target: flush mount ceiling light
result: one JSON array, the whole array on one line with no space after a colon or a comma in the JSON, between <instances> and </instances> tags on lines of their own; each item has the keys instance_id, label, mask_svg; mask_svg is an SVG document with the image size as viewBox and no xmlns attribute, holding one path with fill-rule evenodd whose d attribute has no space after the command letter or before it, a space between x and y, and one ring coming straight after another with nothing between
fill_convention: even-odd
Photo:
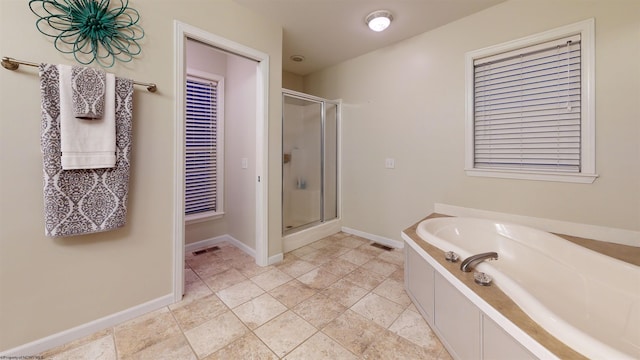
<instances>
[{"instance_id":1,"label":"flush mount ceiling light","mask_svg":"<svg viewBox=\"0 0 640 360\"><path fill-rule=\"evenodd\" d=\"M387 10L377 10L366 16L365 21L371 30L378 32L385 30L390 24L393 19L391 12Z\"/></svg>"},{"instance_id":2,"label":"flush mount ceiling light","mask_svg":"<svg viewBox=\"0 0 640 360\"><path fill-rule=\"evenodd\" d=\"M290 56L290 59L295 62L303 62L305 59L305 57L301 55L294 55Z\"/></svg>"}]
</instances>

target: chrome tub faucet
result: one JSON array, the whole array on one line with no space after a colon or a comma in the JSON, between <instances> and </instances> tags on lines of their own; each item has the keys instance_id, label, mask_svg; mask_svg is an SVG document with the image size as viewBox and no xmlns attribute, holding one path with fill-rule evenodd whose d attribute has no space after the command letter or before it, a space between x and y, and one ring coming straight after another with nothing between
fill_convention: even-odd
<instances>
[{"instance_id":1,"label":"chrome tub faucet","mask_svg":"<svg viewBox=\"0 0 640 360\"><path fill-rule=\"evenodd\" d=\"M462 261L460 266L460 270L464 272L470 272L478 264L483 261L488 260L497 260L499 255L495 252L485 252L487 253L482 253L471 256Z\"/></svg>"}]
</instances>

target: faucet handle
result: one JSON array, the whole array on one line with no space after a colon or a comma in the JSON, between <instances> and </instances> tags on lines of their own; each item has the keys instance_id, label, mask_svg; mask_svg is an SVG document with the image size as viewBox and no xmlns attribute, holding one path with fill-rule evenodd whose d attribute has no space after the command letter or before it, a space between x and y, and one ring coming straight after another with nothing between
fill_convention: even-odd
<instances>
[{"instance_id":1,"label":"faucet handle","mask_svg":"<svg viewBox=\"0 0 640 360\"><path fill-rule=\"evenodd\" d=\"M459 260L459 255L452 251L447 251L445 254L445 259L446 261L455 263L456 262Z\"/></svg>"},{"instance_id":2,"label":"faucet handle","mask_svg":"<svg viewBox=\"0 0 640 360\"><path fill-rule=\"evenodd\" d=\"M474 273L474 281L478 284L482 286L488 286L490 285L492 281L492 277L483 272L479 272L477 271L475 272Z\"/></svg>"}]
</instances>

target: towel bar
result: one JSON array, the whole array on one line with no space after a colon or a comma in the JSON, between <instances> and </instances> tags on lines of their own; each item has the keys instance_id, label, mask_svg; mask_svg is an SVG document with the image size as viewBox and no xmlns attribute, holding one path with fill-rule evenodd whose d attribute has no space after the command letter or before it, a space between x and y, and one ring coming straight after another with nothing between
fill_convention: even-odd
<instances>
[{"instance_id":1,"label":"towel bar","mask_svg":"<svg viewBox=\"0 0 640 360\"><path fill-rule=\"evenodd\" d=\"M9 70L14 70L18 69L20 64L33 67L38 67L39 64L32 62L14 59L9 57L3 57L1 63L3 67ZM156 92L157 88L156 83L148 83L133 81L134 84L137 85L145 86L149 92Z\"/></svg>"}]
</instances>

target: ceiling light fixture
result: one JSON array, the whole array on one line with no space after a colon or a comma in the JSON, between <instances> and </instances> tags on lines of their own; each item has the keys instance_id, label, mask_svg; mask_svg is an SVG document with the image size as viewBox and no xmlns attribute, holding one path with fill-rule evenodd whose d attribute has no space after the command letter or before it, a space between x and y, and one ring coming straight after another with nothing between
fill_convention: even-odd
<instances>
[{"instance_id":1,"label":"ceiling light fixture","mask_svg":"<svg viewBox=\"0 0 640 360\"><path fill-rule=\"evenodd\" d=\"M290 56L290 59L295 62L301 62L305 60L305 57L301 55L294 55Z\"/></svg>"},{"instance_id":2,"label":"ceiling light fixture","mask_svg":"<svg viewBox=\"0 0 640 360\"><path fill-rule=\"evenodd\" d=\"M380 32L386 29L390 24L393 19L391 12L387 10L377 10L366 16L365 20L369 28L374 31Z\"/></svg>"}]
</instances>

